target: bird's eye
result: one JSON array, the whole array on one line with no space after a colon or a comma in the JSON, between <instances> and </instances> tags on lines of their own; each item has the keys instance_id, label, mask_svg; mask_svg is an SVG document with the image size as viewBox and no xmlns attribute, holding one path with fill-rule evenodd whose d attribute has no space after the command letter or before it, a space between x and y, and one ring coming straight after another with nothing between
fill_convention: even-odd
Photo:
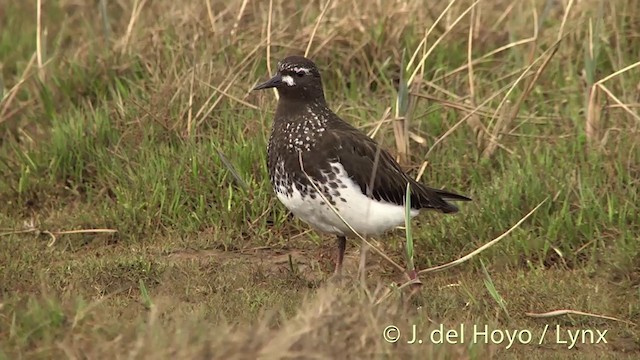
<instances>
[{"instance_id":1,"label":"bird's eye","mask_svg":"<svg viewBox=\"0 0 640 360\"><path fill-rule=\"evenodd\" d=\"M302 77L306 74L305 73L301 71L300 72L296 72L297 77L301 78Z\"/></svg>"}]
</instances>

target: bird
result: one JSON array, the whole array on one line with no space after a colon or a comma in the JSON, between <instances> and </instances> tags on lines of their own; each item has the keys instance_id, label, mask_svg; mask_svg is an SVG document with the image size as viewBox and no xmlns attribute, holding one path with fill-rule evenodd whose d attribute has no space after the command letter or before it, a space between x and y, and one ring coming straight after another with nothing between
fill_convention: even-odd
<instances>
[{"instance_id":1,"label":"bird","mask_svg":"<svg viewBox=\"0 0 640 360\"><path fill-rule=\"evenodd\" d=\"M380 235L405 223L405 202L407 185L410 189L410 217L416 217L422 209L435 210L445 214L458 212L459 208L449 201L472 201L469 197L452 192L429 187L415 180L405 173L389 152L380 147L377 142L341 118L330 109L326 101L320 71L313 61L303 56L292 55L278 61L276 75L254 87L253 91L275 88L279 96L267 147L267 163L270 182L277 198L292 214L318 231L336 236L337 252L334 274L341 276L347 238L354 235L369 236Z\"/></svg>"}]
</instances>

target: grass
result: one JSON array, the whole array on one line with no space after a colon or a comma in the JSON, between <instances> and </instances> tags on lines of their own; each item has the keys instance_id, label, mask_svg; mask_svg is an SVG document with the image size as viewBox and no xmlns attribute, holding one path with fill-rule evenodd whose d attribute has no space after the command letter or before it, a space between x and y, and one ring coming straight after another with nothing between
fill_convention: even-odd
<instances>
[{"instance_id":1,"label":"grass","mask_svg":"<svg viewBox=\"0 0 640 360\"><path fill-rule=\"evenodd\" d=\"M0 291L0 358L181 358L392 357L456 359L513 358L637 358L640 353L640 222L638 182L640 171L638 99L640 44L640 13L634 1L513 1L475 2L464 0L428 6L419 1L369 3L264 1L198 2L153 1L77 3L59 0L31 3L0 0L0 204ZM358 273L358 242L350 241L345 262L347 282L337 285L329 279L335 255L334 238L313 232L289 214L271 193L265 167L265 149L275 105L274 94L249 92L281 57L306 53L321 67L328 102L343 118L370 133L401 160L408 172L429 184L469 195L475 201L462 204L459 215L422 214L413 221L408 239L400 229L370 242L396 263L421 271L459 258L503 234L546 198L536 211L499 242L457 267L421 275L422 286L410 294L401 284L404 275L373 251L366 252L364 272ZM467 336L463 344L434 344L429 335L461 327ZM505 335L504 341L473 341L473 326ZM400 341L385 342L382 331L392 325L400 330ZM588 330L607 331L605 343L591 344ZM508 344L513 331L523 336L532 333L530 344ZM586 334L586 342L570 347L568 331ZM576 313L534 317L559 309L611 317L621 321ZM407 345L414 324L424 343Z\"/></svg>"}]
</instances>

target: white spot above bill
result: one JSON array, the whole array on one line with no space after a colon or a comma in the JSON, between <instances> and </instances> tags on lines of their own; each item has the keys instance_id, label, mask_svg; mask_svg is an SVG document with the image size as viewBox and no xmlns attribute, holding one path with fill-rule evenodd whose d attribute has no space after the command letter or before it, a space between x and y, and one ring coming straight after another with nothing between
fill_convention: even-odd
<instances>
[{"instance_id":1,"label":"white spot above bill","mask_svg":"<svg viewBox=\"0 0 640 360\"><path fill-rule=\"evenodd\" d=\"M294 86L295 84L295 82L292 76L288 75L284 75L283 77L282 75L282 82L283 82L289 86Z\"/></svg>"}]
</instances>

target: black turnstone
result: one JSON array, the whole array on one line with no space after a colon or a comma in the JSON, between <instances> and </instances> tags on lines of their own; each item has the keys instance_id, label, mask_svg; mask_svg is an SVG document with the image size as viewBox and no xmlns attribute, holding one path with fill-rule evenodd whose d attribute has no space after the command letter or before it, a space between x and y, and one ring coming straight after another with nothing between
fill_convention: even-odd
<instances>
[{"instance_id":1,"label":"black turnstone","mask_svg":"<svg viewBox=\"0 0 640 360\"><path fill-rule=\"evenodd\" d=\"M354 233L327 204L325 199L336 209L344 220L360 235L377 235L403 224L405 220L405 202L406 186L410 184L412 217L416 216L421 209L433 209L445 213L457 213L458 207L446 201L470 201L468 197L423 185L407 175L389 153L381 149L375 141L337 116L326 104L319 70L311 60L301 56L289 56L278 63L277 73L269 80L256 86L254 90L277 88L279 99L267 150L270 182L278 198L293 214L319 231L337 236L338 254L335 271L340 274L346 246L346 237ZM319 196L316 188L325 196ZM309 178L314 181L315 186L310 183Z\"/></svg>"}]
</instances>

